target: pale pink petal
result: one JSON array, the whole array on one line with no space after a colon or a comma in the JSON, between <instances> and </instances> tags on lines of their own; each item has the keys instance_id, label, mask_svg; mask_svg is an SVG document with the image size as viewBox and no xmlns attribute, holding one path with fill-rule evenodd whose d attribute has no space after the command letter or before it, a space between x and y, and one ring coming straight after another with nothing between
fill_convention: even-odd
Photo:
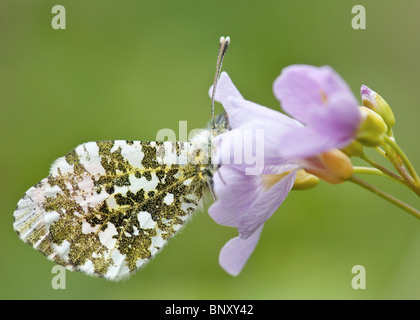
<instances>
[{"instance_id":1,"label":"pale pink petal","mask_svg":"<svg viewBox=\"0 0 420 320\"><path fill-rule=\"evenodd\" d=\"M306 124L311 123L311 120L315 114L322 114L331 104L337 97L341 97L351 102L353 108L359 104L345 81L329 66L318 67L306 65L293 65L283 69L281 74L275 81L273 85L273 91L275 96L281 103L283 110L298 120Z\"/></svg>"},{"instance_id":2,"label":"pale pink petal","mask_svg":"<svg viewBox=\"0 0 420 320\"><path fill-rule=\"evenodd\" d=\"M376 100L375 100L377 93L365 85L362 85L360 90L362 99L362 101L365 100L367 100L374 105L376 104Z\"/></svg>"},{"instance_id":3,"label":"pale pink petal","mask_svg":"<svg viewBox=\"0 0 420 320\"><path fill-rule=\"evenodd\" d=\"M244 99L234 85L226 72L222 72L216 88L215 100L221 103L228 114L230 126L233 128L239 127L251 120L268 120L274 122L276 122L278 127L285 126L287 127L296 125L297 122L289 117L279 112ZM213 85L209 91L209 95L211 96L213 88Z\"/></svg>"},{"instance_id":4,"label":"pale pink petal","mask_svg":"<svg viewBox=\"0 0 420 320\"><path fill-rule=\"evenodd\" d=\"M231 166L223 166L213 175L213 182L214 190L217 200L209 207L209 215L219 224L227 226L236 227L238 226L244 214L256 199L257 195L255 191L257 187L257 176L245 175L244 172L238 170Z\"/></svg>"},{"instance_id":5,"label":"pale pink petal","mask_svg":"<svg viewBox=\"0 0 420 320\"><path fill-rule=\"evenodd\" d=\"M259 122L269 122L265 124L272 130L273 125L277 130L285 130L291 127L302 126L299 122L280 112L247 100L233 97L228 97L227 102L228 100L229 109L225 108L228 114L231 127L236 128L246 125L250 122L256 121Z\"/></svg>"},{"instance_id":6,"label":"pale pink petal","mask_svg":"<svg viewBox=\"0 0 420 320\"><path fill-rule=\"evenodd\" d=\"M242 217L238 230L241 238L246 238L250 236L268 220L279 207L285 199L293 186L296 176L296 172L292 171L278 182L267 190L263 182L264 176L258 176L259 180L258 189L256 192L258 196L251 206Z\"/></svg>"},{"instance_id":7,"label":"pale pink petal","mask_svg":"<svg viewBox=\"0 0 420 320\"><path fill-rule=\"evenodd\" d=\"M301 123L279 112L267 108L246 100L242 100L234 98L229 98L231 111L228 115L232 130L220 135L213 140L216 147L216 153L214 157L218 164L225 164L234 165L242 170L253 169L257 175L267 171L267 166L277 166L283 164L278 161L278 154L280 149L282 149L280 142L284 134L292 129L302 127Z\"/></svg>"},{"instance_id":8,"label":"pale pink petal","mask_svg":"<svg viewBox=\"0 0 420 320\"><path fill-rule=\"evenodd\" d=\"M218 81L215 94L215 100L221 103L228 114L232 109L231 105L228 99L230 97L236 98L242 100L244 100L242 96L235 86L226 72L222 72ZM209 90L209 96L211 97L213 93L213 86L211 86Z\"/></svg>"},{"instance_id":9,"label":"pale pink petal","mask_svg":"<svg viewBox=\"0 0 420 320\"><path fill-rule=\"evenodd\" d=\"M258 243L263 226L261 226L250 236L246 239L241 239L240 237L236 237L228 241L221 250L219 257L219 262L221 266L225 271L231 275L236 276L240 273Z\"/></svg>"},{"instance_id":10,"label":"pale pink petal","mask_svg":"<svg viewBox=\"0 0 420 320\"><path fill-rule=\"evenodd\" d=\"M279 149L278 158L278 162L284 163L297 163L293 160L312 157L320 154L330 149L335 148L342 141L318 133L310 128L298 128L285 134L279 142L281 149Z\"/></svg>"},{"instance_id":11,"label":"pale pink petal","mask_svg":"<svg viewBox=\"0 0 420 320\"><path fill-rule=\"evenodd\" d=\"M356 132L359 128L362 117L361 113L358 107L352 103L354 102L343 97L336 97L336 99L332 102L330 107L326 110L324 114L320 114L314 115L311 121L310 127L319 133L337 140L344 140L344 146L346 145L346 140L353 140ZM343 145L337 145L336 148L341 148Z\"/></svg>"}]
</instances>

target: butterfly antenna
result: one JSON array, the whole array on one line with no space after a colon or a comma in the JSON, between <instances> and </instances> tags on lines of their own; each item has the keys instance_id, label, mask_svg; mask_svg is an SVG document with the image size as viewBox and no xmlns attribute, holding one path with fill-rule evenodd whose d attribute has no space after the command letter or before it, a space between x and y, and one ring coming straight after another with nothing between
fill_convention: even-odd
<instances>
[{"instance_id":1,"label":"butterfly antenna","mask_svg":"<svg viewBox=\"0 0 420 320\"><path fill-rule=\"evenodd\" d=\"M215 125L214 106L215 94L218 80L220 76L222 65L223 59L230 43L230 39L231 38L227 37L226 38L222 36L220 39L219 51L217 60L215 77L213 87L211 99L212 122L212 129L215 129Z\"/></svg>"}]
</instances>

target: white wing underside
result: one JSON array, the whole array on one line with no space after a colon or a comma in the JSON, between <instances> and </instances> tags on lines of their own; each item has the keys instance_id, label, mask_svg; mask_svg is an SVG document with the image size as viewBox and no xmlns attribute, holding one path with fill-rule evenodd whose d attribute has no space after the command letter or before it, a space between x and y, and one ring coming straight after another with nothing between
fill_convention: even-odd
<instances>
[{"instance_id":1,"label":"white wing underside","mask_svg":"<svg viewBox=\"0 0 420 320\"><path fill-rule=\"evenodd\" d=\"M125 277L148 262L183 225L199 205L206 188L206 178L203 172L207 166L205 158L192 143L123 141L88 142L80 145L66 156L56 160L51 168L49 176L28 190L18 203L14 216L14 227L23 241L27 242L43 253L50 259L70 269L104 277L111 280L118 280Z\"/></svg>"}]
</instances>

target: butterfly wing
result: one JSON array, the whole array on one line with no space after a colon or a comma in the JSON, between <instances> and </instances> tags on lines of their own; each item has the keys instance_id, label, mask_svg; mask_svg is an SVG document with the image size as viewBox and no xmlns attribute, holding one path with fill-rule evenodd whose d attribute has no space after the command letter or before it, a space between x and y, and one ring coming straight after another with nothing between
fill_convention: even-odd
<instances>
[{"instance_id":1,"label":"butterfly wing","mask_svg":"<svg viewBox=\"0 0 420 320\"><path fill-rule=\"evenodd\" d=\"M119 280L147 263L181 227L199 205L207 186L206 177L202 174L207 166L200 161L190 161L192 157L197 160L197 151L192 144L185 142L148 142L116 140L84 143L64 157L57 159L51 168L49 176L28 190L18 203L14 216L14 227L21 239L43 253L50 259L70 269L104 277L111 280Z\"/></svg>"}]
</instances>

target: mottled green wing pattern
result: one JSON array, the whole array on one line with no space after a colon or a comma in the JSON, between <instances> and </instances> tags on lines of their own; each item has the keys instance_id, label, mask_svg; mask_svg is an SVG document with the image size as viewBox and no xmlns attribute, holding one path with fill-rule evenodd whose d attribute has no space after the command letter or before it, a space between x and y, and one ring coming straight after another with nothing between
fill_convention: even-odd
<instances>
[{"instance_id":1,"label":"mottled green wing pattern","mask_svg":"<svg viewBox=\"0 0 420 320\"><path fill-rule=\"evenodd\" d=\"M57 159L51 168L49 176L28 190L18 203L14 216L14 227L21 239L43 253L50 259L70 269L104 277L111 280L118 280L125 277L149 261L181 227L199 205L207 186L206 170L208 166L204 154L192 144L187 142L156 142L116 141L85 142L64 157Z\"/></svg>"}]
</instances>

